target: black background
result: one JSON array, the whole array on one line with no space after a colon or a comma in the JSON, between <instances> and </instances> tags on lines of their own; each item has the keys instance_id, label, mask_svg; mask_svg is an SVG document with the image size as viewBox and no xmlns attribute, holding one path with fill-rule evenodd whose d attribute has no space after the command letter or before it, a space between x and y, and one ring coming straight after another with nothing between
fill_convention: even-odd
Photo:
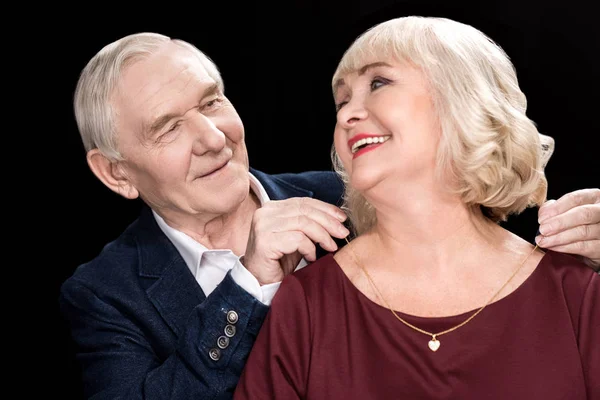
<instances>
[{"instance_id":1,"label":"black background","mask_svg":"<svg viewBox=\"0 0 600 400\"><path fill-rule=\"evenodd\" d=\"M576 2L549 4L531 1L512 1L471 3L463 1L335 1L323 2L280 2L285 5L236 5L232 2L207 6L197 2L192 8L171 4L156 4L156 13L150 18L139 13L124 18L120 9L75 11L74 15L54 21L53 28L67 30L50 41L40 38L41 47L53 57L52 72L43 78L54 85L51 102L53 135L45 143L55 147L55 152L47 152L46 168L60 169L59 182L45 182L48 192L35 194L35 199L44 203L46 208L41 224L56 233L44 235L44 258L52 263L43 268L50 278L42 282L51 294L40 303L49 311L37 309L30 319L35 328L35 360L28 359L23 370L29 377L35 370L37 378L49 378L42 388L46 395L54 394L60 399L83 398L68 333L58 312L57 301L59 286L79 264L95 256L107 242L113 239L135 218L140 203L120 198L103 186L89 171L72 112L72 95L79 73L89 59L106 44L127 34L142 31L154 31L192 42L211 57L222 71L226 92L245 124L246 140L252 166L269 173L288 172L331 168L329 155L335 116L330 87L331 76L343 52L357 35L376 23L391 18L410 14L447 17L470 24L483 31L504 48L516 66L521 86L529 101L528 115L536 122L540 131L556 138L556 151L547 168L550 198L557 198L572 190L599 186L596 139L598 135L598 99L597 53L600 47L593 14L590 8ZM523 215L510 219L506 227L532 241L537 229L537 210L528 210Z\"/></svg>"}]
</instances>

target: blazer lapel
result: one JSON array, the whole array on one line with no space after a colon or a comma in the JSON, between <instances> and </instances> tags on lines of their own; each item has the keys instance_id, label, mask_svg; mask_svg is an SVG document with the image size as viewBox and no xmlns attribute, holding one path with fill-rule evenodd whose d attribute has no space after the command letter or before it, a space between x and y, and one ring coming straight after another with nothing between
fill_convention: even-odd
<instances>
[{"instance_id":1,"label":"blazer lapel","mask_svg":"<svg viewBox=\"0 0 600 400\"><path fill-rule=\"evenodd\" d=\"M134 237L137 242L140 256L139 274L141 281L145 288L149 299L176 335L179 336L185 323L193 309L205 299L204 293L175 247L158 226L150 209L145 205L139 220L139 226Z\"/></svg>"}]
</instances>

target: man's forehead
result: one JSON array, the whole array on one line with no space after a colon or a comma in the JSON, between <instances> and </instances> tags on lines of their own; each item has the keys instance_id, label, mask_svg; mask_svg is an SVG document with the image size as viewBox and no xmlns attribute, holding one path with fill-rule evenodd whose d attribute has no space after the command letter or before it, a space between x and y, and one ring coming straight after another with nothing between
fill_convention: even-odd
<instances>
[{"instance_id":1,"label":"man's forehead","mask_svg":"<svg viewBox=\"0 0 600 400\"><path fill-rule=\"evenodd\" d=\"M175 45L168 49L162 49L158 52L133 63L124 70L122 74L120 85L124 90L130 90L135 95L146 89L153 91L157 89L172 86L181 86L190 81L214 81L195 54L188 50Z\"/></svg>"},{"instance_id":2,"label":"man's forehead","mask_svg":"<svg viewBox=\"0 0 600 400\"><path fill-rule=\"evenodd\" d=\"M214 80L200 61L197 55L190 50L172 43L166 43L157 52L133 63L123 71L119 86L124 95L134 97L148 95L165 90L171 90L180 91L191 85L213 85Z\"/></svg>"},{"instance_id":3,"label":"man's forehead","mask_svg":"<svg viewBox=\"0 0 600 400\"><path fill-rule=\"evenodd\" d=\"M113 99L120 115L128 120L123 122L144 125L166 113L178 113L184 111L190 101L197 101L199 96L209 88L218 84L208 73L196 55L190 51L174 44L172 49L162 49L155 54L132 64L124 70Z\"/></svg>"}]
</instances>

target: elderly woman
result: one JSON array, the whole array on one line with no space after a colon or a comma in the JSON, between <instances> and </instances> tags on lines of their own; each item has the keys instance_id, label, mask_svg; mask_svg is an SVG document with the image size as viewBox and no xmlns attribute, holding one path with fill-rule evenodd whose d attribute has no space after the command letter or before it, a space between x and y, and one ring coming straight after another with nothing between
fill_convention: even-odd
<instances>
[{"instance_id":1,"label":"elderly woman","mask_svg":"<svg viewBox=\"0 0 600 400\"><path fill-rule=\"evenodd\" d=\"M543 169L553 149L553 139L540 134L526 115L526 100L507 55L482 33L472 27L446 19L409 17L384 22L360 36L344 55L332 80L337 110L333 160L346 184L346 207L357 236L350 244L284 279L245 368L234 398L265 399L596 399L600 398L600 351L592 345L600 336L600 276L575 258L552 251L543 252L500 226L499 221L545 201L547 184Z\"/></svg>"}]
</instances>

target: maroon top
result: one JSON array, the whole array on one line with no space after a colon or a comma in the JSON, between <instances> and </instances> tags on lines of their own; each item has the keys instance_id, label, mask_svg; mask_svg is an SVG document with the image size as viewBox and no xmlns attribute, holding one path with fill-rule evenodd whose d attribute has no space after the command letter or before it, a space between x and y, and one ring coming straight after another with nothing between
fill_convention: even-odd
<instances>
[{"instance_id":1,"label":"maroon top","mask_svg":"<svg viewBox=\"0 0 600 400\"><path fill-rule=\"evenodd\" d=\"M439 338L441 345L436 353L427 348L430 337L407 327L395 318L389 310L371 301L353 285L330 254L284 279L276 296L243 372L234 398L258 400L273 399L429 399L498 399L507 400L600 399L600 276L568 255L547 251L532 275L512 293L488 306L468 324ZM450 317L428 318L412 316L397 312L403 319L427 331L438 332L463 322L472 312Z\"/></svg>"}]
</instances>

